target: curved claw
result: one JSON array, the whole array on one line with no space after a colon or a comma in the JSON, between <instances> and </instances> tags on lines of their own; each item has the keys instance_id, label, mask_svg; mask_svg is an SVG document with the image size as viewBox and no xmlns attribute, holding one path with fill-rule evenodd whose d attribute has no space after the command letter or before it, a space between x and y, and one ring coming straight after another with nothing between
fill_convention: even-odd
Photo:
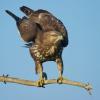
<instances>
[{"instance_id":1,"label":"curved claw","mask_svg":"<svg viewBox=\"0 0 100 100\"><path fill-rule=\"evenodd\" d=\"M44 87L44 79L39 79L37 82L37 86L40 87Z\"/></svg>"},{"instance_id":2,"label":"curved claw","mask_svg":"<svg viewBox=\"0 0 100 100\"><path fill-rule=\"evenodd\" d=\"M4 81L3 81L5 85L6 83L5 78L8 78L9 75L7 75L9 74L5 75L3 73Z\"/></svg>"},{"instance_id":3,"label":"curved claw","mask_svg":"<svg viewBox=\"0 0 100 100\"><path fill-rule=\"evenodd\" d=\"M42 76L44 80L47 80L48 78L46 73L44 71Z\"/></svg>"}]
</instances>

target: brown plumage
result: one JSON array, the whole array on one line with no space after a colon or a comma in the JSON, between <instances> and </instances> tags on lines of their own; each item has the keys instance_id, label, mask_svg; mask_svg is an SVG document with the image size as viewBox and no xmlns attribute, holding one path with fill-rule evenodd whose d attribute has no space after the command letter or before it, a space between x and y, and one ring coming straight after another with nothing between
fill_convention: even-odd
<instances>
[{"instance_id":1,"label":"brown plumage","mask_svg":"<svg viewBox=\"0 0 100 100\"><path fill-rule=\"evenodd\" d=\"M20 10L26 14L31 22L33 22L38 23L41 27L43 31L57 31L61 33L64 39L63 38L62 44L65 48L68 44L68 34L66 29L63 23L52 14L49 12L45 10L40 9L36 11L34 11L31 9L25 6L21 6L23 7L20 7Z\"/></svg>"},{"instance_id":2,"label":"brown plumage","mask_svg":"<svg viewBox=\"0 0 100 100\"><path fill-rule=\"evenodd\" d=\"M55 61L57 63L58 67L59 74L58 81L60 83L62 82L63 76L62 78L63 71L63 67L62 54L63 48L67 46L68 44L68 34L66 29L62 22L49 12L45 10L40 10L34 11L27 7L23 6L19 9L22 11L28 16L26 17L20 18L15 15L9 11L7 10L6 12L10 15L16 20L17 26L21 35L22 39L26 41L27 42L32 42L32 45L29 47L30 53L35 62L35 65L36 73L38 73L40 78L38 82L39 86L43 86L43 82L46 74L44 75L42 63L46 62L47 61Z\"/></svg>"},{"instance_id":3,"label":"brown plumage","mask_svg":"<svg viewBox=\"0 0 100 100\"><path fill-rule=\"evenodd\" d=\"M37 35L37 32L38 34L41 30L39 26L39 25L34 22L31 22L28 18L24 16L25 17L20 18L11 12L12 11L6 10L7 14L8 14L15 19L17 27L23 40L26 42L34 42Z\"/></svg>"},{"instance_id":4,"label":"brown plumage","mask_svg":"<svg viewBox=\"0 0 100 100\"><path fill-rule=\"evenodd\" d=\"M39 36L38 42L34 42L36 43L30 47L30 51L31 55L35 62L35 65L36 73L38 73L40 77L40 82L39 80L40 84L39 82L40 85L42 80L43 82L43 78L45 78L43 75L43 70L42 63L48 61L55 61L57 63L59 72L59 79L57 80L62 80L63 68L62 53L63 48L61 44L61 42L63 39L63 38L62 34L56 31L48 31L50 32L45 32L40 35Z\"/></svg>"}]
</instances>

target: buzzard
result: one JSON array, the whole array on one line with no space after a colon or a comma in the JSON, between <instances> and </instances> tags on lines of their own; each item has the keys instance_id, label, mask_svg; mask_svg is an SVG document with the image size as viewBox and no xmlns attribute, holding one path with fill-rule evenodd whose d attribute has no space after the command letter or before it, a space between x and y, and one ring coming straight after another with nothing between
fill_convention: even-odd
<instances>
[{"instance_id":1,"label":"buzzard","mask_svg":"<svg viewBox=\"0 0 100 100\"><path fill-rule=\"evenodd\" d=\"M63 48L67 46L68 44L68 34L66 29L63 23L52 14L49 12L45 10L40 9L36 11L34 11L31 9L25 6L21 6L23 7L20 7L20 10L24 12L27 15L24 17L20 18L15 15L11 12L7 10L6 11L7 13L13 17L16 21L17 26L19 30L21 36L23 40L30 44L30 42L32 43L30 47L29 45L29 50L31 55L35 62L35 69L37 74L39 74L39 79L38 84L39 86L43 86L44 82L44 79L46 79L46 73L43 72L43 68L42 64L47 61L54 61L56 62L58 66L59 76L57 80L58 83L62 83L63 77L63 65L62 54Z\"/></svg>"}]
</instances>

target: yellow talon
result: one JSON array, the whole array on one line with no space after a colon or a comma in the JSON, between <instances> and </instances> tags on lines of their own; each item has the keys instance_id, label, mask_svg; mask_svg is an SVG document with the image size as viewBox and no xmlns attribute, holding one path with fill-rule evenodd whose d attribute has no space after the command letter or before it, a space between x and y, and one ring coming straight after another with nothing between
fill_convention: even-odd
<instances>
[{"instance_id":1,"label":"yellow talon","mask_svg":"<svg viewBox=\"0 0 100 100\"><path fill-rule=\"evenodd\" d=\"M44 79L39 79L37 83L38 87L44 87Z\"/></svg>"}]
</instances>

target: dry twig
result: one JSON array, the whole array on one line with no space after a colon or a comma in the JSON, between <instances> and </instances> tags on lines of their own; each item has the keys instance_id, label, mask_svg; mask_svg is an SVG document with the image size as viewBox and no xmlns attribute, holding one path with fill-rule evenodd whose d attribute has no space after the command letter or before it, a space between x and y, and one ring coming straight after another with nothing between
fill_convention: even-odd
<instances>
[{"instance_id":1,"label":"dry twig","mask_svg":"<svg viewBox=\"0 0 100 100\"><path fill-rule=\"evenodd\" d=\"M38 85L38 81L33 81L21 79L12 77L8 77L8 75L5 76L5 75L1 76L0 77L0 82L4 82L6 85L6 82L15 83L29 86L33 86L40 87ZM89 93L90 95L91 93L92 87L88 82L87 84L85 83L78 82L66 79L63 79L62 84L66 84L80 87L86 89ZM48 80L44 80L44 85L53 84L57 84L57 79L52 79Z\"/></svg>"}]
</instances>

